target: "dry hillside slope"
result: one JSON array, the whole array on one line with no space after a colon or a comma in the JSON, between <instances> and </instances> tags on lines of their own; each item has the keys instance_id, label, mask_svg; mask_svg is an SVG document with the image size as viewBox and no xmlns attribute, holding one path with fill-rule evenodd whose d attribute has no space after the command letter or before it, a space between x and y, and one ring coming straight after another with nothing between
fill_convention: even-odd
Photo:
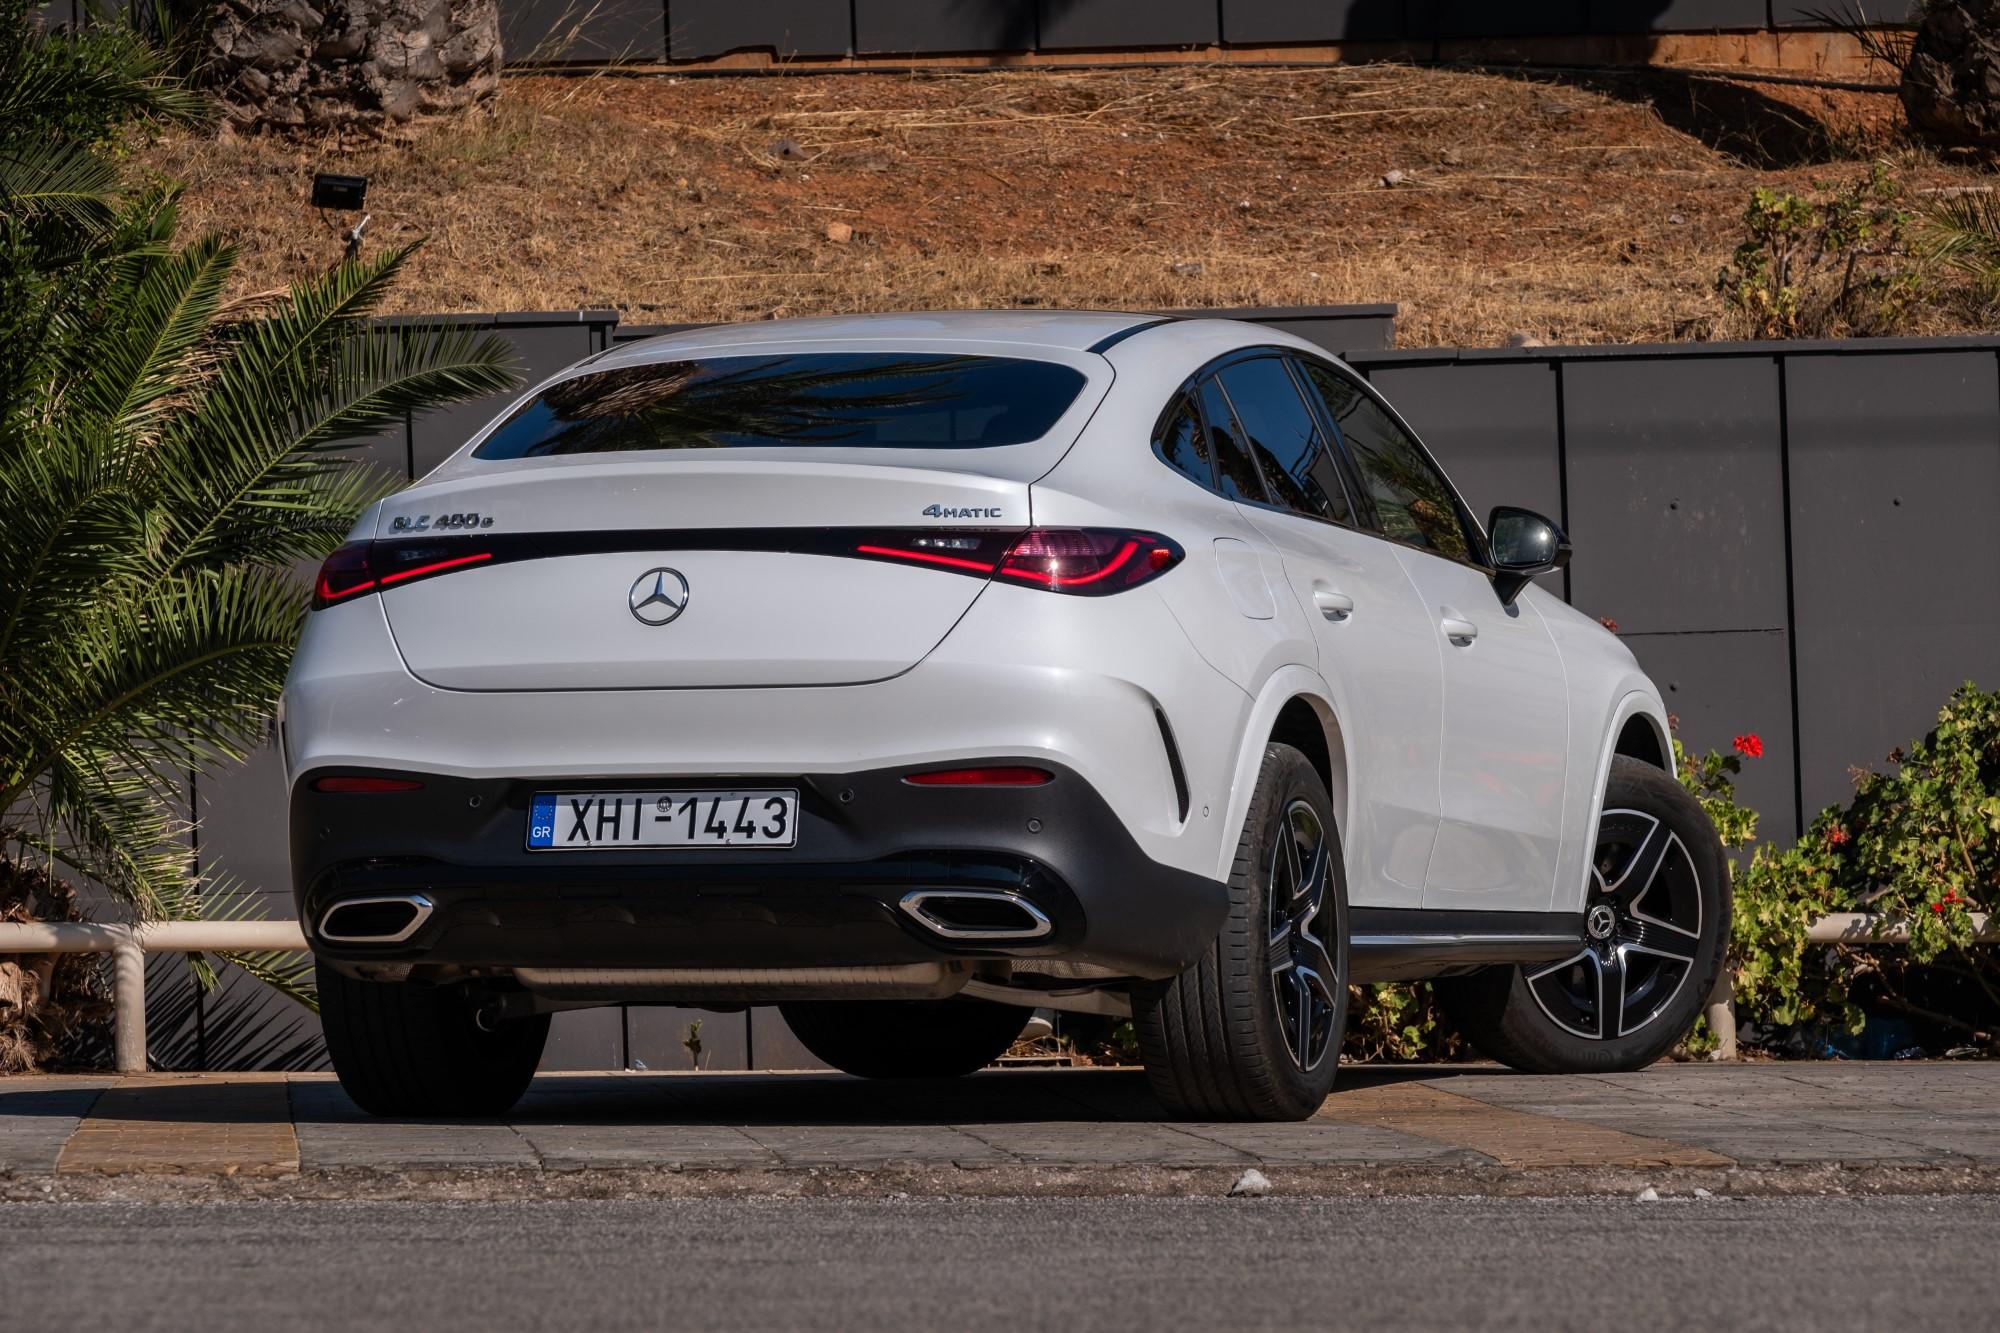
<instances>
[{"instance_id":1,"label":"dry hillside slope","mask_svg":"<svg viewBox=\"0 0 2000 1333\"><path fill-rule=\"evenodd\" d=\"M370 245L429 239L397 299L405 311L450 311L615 306L636 322L742 319L829 311L1024 304L1134 307L1399 301L1403 344L1493 344L1520 330L1550 341L1656 340L1704 335L1719 307L1712 281L1741 235L1739 216L1753 187L1853 178L1882 156L1911 190L1988 183L1975 164L1942 161L1903 142L1894 98L1649 72L1585 80L1378 65L1320 70L1233 69L735 78L509 78L498 111L434 129L404 146L167 138L143 151L146 165L188 180L187 220L228 233L245 250L244 287L261 289L334 258L340 245L304 201L315 168L370 176ZM1944 331L1953 319L1934 314L1911 331Z\"/></svg>"}]
</instances>

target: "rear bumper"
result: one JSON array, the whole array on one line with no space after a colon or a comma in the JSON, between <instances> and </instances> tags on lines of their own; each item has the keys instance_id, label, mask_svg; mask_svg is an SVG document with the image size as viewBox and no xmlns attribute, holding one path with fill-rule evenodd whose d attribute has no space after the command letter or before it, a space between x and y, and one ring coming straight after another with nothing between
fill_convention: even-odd
<instances>
[{"instance_id":1,"label":"rear bumper","mask_svg":"<svg viewBox=\"0 0 2000 1333\"><path fill-rule=\"evenodd\" d=\"M421 791L331 795L312 790L312 779L357 768L328 766L301 774L291 796L292 865L299 912L317 956L340 964L405 962L485 968L806 967L897 964L955 959L1060 958L1144 978L1178 973L1214 940L1228 908L1224 884L1150 859L1101 795L1075 771L1034 756L1020 758L1055 774L1053 782L1033 788L917 788L901 781L909 767L796 775L802 803L796 848L530 853L524 847L529 801L534 791L743 785L740 779L714 781L550 778L477 778L397 770L424 783ZM1028 903L1050 923L1045 933L1015 942L947 938L899 906L911 892L943 888L1006 892ZM406 939L380 944L322 939L318 926L341 902L419 894L431 909Z\"/></svg>"}]
</instances>

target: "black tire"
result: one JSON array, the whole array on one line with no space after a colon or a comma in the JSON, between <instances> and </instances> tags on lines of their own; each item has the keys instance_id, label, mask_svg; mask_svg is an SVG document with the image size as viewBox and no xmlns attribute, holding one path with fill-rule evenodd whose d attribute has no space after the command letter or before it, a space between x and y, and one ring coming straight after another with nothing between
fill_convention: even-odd
<instances>
[{"instance_id":1,"label":"black tire","mask_svg":"<svg viewBox=\"0 0 2000 1333\"><path fill-rule=\"evenodd\" d=\"M364 1110L377 1116L486 1117L502 1115L515 1105L533 1077L547 1039L550 1015L503 1020L492 1032L479 1027L471 999L464 988L356 980L325 966L316 972L325 1042L343 1090Z\"/></svg>"},{"instance_id":2,"label":"black tire","mask_svg":"<svg viewBox=\"0 0 2000 1333\"><path fill-rule=\"evenodd\" d=\"M781 1013L802 1044L815 1056L839 1070L860 1077L882 1079L954 1078L982 1069L1003 1054L1024 1029L1032 1009L961 997L938 1001L802 1001L780 1004Z\"/></svg>"},{"instance_id":3,"label":"black tire","mask_svg":"<svg viewBox=\"0 0 2000 1333\"><path fill-rule=\"evenodd\" d=\"M1614 757L1593 854L1591 891L1586 902L1586 948L1560 964L1498 967L1434 983L1445 1015L1482 1054L1525 1072L1558 1073L1620 1072L1643 1068L1667 1054L1691 1030L1723 966L1732 914L1727 858L1711 823L1692 795L1666 772L1642 761Z\"/></svg>"},{"instance_id":4,"label":"black tire","mask_svg":"<svg viewBox=\"0 0 2000 1333\"><path fill-rule=\"evenodd\" d=\"M1156 1097L1174 1117L1215 1120L1297 1120L1314 1114L1333 1086L1346 1021L1349 929L1343 855L1326 786L1303 754L1288 745L1267 746L1229 882L1230 913L1211 950L1178 978L1135 996L1135 1024L1146 1070Z\"/></svg>"}]
</instances>

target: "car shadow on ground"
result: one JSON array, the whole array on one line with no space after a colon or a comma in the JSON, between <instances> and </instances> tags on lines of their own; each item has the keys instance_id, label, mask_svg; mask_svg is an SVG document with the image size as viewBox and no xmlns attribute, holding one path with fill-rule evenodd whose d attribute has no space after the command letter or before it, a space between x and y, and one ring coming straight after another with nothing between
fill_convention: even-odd
<instances>
[{"instance_id":1,"label":"car shadow on ground","mask_svg":"<svg viewBox=\"0 0 2000 1333\"><path fill-rule=\"evenodd\" d=\"M993 1070L952 1080L863 1080L832 1072L766 1073L554 1073L539 1075L512 1113L494 1118L407 1118L414 1124L700 1124L813 1126L1038 1123L1146 1123L1167 1118L1137 1068ZM197 1124L268 1123L288 1113L296 1123L397 1123L404 1118L373 1118L356 1106L331 1077L255 1078L211 1074L119 1083L115 1107L95 1105L111 1076L94 1077L92 1086L0 1088L0 1122L13 1117L115 1114L119 1119ZM1498 1066L1370 1066L1342 1070L1333 1101L1374 1088L1415 1080L1509 1073Z\"/></svg>"}]
</instances>

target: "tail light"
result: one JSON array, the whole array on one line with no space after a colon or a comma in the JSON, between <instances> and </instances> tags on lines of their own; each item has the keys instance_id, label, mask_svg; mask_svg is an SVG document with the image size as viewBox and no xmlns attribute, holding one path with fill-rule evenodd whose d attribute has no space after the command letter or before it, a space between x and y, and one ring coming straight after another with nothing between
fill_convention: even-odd
<instances>
[{"instance_id":1,"label":"tail light","mask_svg":"<svg viewBox=\"0 0 2000 1333\"><path fill-rule=\"evenodd\" d=\"M1019 533L963 530L884 533L854 546L854 555L917 564L980 577L1001 578L1050 591L1078 595L1101 595L1125 590L1156 578L1180 562L1184 553L1176 543L1158 534L1120 529L1034 529Z\"/></svg>"},{"instance_id":2,"label":"tail light","mask_svg":"<svg viewBox=\"0 0 2000 1333\"><path fill-rule=\"evenodd\" d=\"M326 559L315 582L313 608L322 609L362 594L493 560L495 552L457 544L391 541L350 543L339 548Z\"/></svg>"}]
</instances>

